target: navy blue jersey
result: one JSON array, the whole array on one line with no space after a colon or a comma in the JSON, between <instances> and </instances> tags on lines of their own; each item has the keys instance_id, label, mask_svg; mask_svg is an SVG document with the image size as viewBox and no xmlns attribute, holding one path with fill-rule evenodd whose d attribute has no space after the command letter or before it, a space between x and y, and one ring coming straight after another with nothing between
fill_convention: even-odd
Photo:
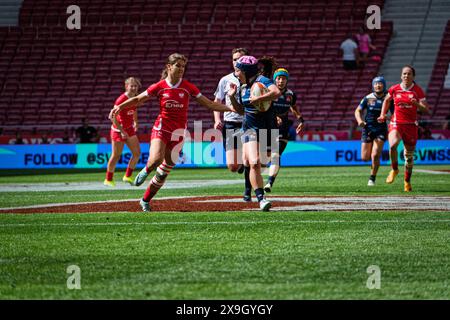
<instances>
[{"instance_id":1,"label":"navy blue jersey","mask_svg":"<svg viewBox=\"0 0 450 320\"><path fill-rule=\"evenodd\" d=\"M375 95L374 93L370 93L363 98L358 106L362 110L366 110L366 114L364 120L369 127L375 127L386 126L385 122L380 124L377 120L381 113L383 102L385 98L385 94L380 98Z\"/></svg>"},{"instance_id":2,"label":"navy blue jersey","mask_svg":"<svg viewBox=\"0 0 450 320\"><path fill-rule=\"evenodd\" d=\"M295 93L289 89L286 89L278 99L272 102L272 108L274 108L275 114L278 116L286 115L287 117L291 107L296 105L297 97Z\"/></svg>"},{"instance_id":3,"label":"navy blue jersey","mask_svg":"<svg viewBox=\"0 0 450 320\"><path fill-rule=\"evenodd\" d=\"M245 86L245 85L241 87L240 101L244 108L245 113L243 127L244 131L248 129L269 129L273 128L273 124L275 120L272 107L270 107L268 111L264 112L259 112L250 102L250 96L251 86ZM267 88L274 83L269 78L262 76L258 76L254 82L259 82L264 84Z\"/></svg>"},{"instance_id":4,"label":"navy blue jersey","mask_svg":"<svg viewBox=\"0 0 450 320\"><path fill-rule=\"evenodd\" d=\"M245 113L254 113L252 114L260 113L250 102L250 96L251 86L242 86L241 89L241 96L240 94L241 104L243 105ZM263 84L268 88L269 86L273 84L272 80L270 80L270 79L260 75L261 76L258 76L254 82L259 82Z\"/></svg>"}]
</instances>

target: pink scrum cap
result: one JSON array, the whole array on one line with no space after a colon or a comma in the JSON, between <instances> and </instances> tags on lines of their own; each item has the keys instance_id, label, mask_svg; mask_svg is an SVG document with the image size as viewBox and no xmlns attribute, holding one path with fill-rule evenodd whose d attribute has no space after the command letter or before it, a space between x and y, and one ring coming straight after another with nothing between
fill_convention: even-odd
<instances>
[{"instance_id":1,"label":"pink scrum cap","mask_svg":"<svg viewBox=\"0 0 450 320\"><path fill-rule=\"evenodd\" d=\"M252 56L243 56L241 57L240 57L236 64L236 68L237 68L243 71L248 79L254 76L258 73L258 59Z\"/></svg>"}]
</instances>

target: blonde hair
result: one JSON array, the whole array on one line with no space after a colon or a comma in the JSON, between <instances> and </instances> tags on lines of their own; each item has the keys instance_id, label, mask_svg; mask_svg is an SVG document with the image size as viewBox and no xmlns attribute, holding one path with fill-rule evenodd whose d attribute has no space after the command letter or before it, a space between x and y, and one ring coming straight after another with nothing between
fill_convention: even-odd
<instances>
[{"instance_id":1,"label":"blonde hair","mask_svg":"<svg viewBox=\"0 0 450 320\"><path fill-rule=\"evenodd\" d=\"M170 55L169 55L166 61L166 65L162 72L161 76L161 80L166 79L168 75L167 66L168 64L172 65L176 64L179 60L181 60L185 62L186 65L188 61L188 60L185 56L179 53L174 53Z\"/></svg>"},{"instance_id":2,"label":"blonde hair","mask_svg":"<svg viewBox=\"0 0 450 320\"><path fill-rule=\"evenodd\" d=\"M138 89L142 86L140 81L139 78L134 77L130 77L125 80L125 88L130 82L134 82L138 85Z\"/></svg>"}]
</instances>

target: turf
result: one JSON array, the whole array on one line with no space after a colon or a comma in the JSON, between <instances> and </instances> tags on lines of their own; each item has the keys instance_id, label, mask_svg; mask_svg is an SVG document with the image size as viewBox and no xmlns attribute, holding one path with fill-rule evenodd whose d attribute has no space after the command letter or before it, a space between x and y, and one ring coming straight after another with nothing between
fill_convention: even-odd
<instances>
[{"instance_id":1,"label":"turf","mask_svg":"<svg viewBox=\"0 0 450 320\"><path fill-rule=\"evenodd\" d=\"M450 299L450 212L410 212L399 207L399 211L315 212L251 212L175 213L156 212L145 214L116 213L104 214L46 214L24 215L0 214L0 299ZM413 176L413 194L403 195L401 179L390 185L383 184L389 168L381 168L376 188L367 189L368 167L352 167L348 168L283 168L276 182L275 195L397 195L410 196L425 195L450 196L450 175L434 175L416 172ZM37 203L70 202L141 197L142 190L110 191L102 189L98 192L55 192L1 193L0 207L18 206ZM102 181L105 173L47 174L21 174L0 177L0 183L19 183L56 182L63 178L78 181ZM170 179L241 179L240 175L228 173L225 169L174 170ZM161 190L160 196L222 194L241 195L241 185L209 188ZM69 290L66 285L69 274L65 271L72 264L81 268L81 290ZM380 267L382 288L369 290L366 285L369 275L366 269L373 264ZM448 170L450 166L416 167L422 169Z\"/></svg>"}]
</instances>

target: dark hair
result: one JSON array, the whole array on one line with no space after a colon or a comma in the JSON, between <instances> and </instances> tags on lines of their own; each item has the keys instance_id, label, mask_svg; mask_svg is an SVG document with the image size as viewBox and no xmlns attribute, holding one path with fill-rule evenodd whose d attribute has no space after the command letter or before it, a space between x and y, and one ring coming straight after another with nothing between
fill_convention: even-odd
<instances>
[{"instance_id":1,"label":"dark hair","mask_svg":"<svg viewBox=\"0 0 450 320\"><path fill-rule=\"evenodd\" d=\"M238 52L243 54L244 55L249 55L249 53L247 49L245 48L234 48L232 51L232 55L236 54L234 53L238 53Z\"/></svg>"},{"instance_id":2,"label":"dark hair","mask_svg":"<svg viewBox=\"0 0 450 320\"><path fill-rule=\"evenodd\" d=\"M277 69L278 65L275 58L271 56L264 56L258 60L260 65L260 69L259 74L264 76L270 79L272 79L273 74L276 69Z\"/></svg>"},{"instance_id":3,"label":"dark hair","mask_svg":"<svg viewBox=\"0 0 450 320\"><path fill-rule=\"evenodd\" d=\"M412 71L413 76L415 77L415 68L410 65L405 65L402 67L402 71L404 68L410 68Z\"/></svg>"},{"instance_id":4,"label":"dark hair","mask_svg":"<svg viewBox=\"0 0 450 320\"><path fill-rule=\"evenodd\" d=\"M161 80L166 78L168 75L167 66L168 64L173 65L177 63L180 60L184 61L187 65L188 59L183 55L178 53L174 53L170 55L169 55L166 61L166 65L162 72L161 76Z\"/></svg>"}]
</instances>

